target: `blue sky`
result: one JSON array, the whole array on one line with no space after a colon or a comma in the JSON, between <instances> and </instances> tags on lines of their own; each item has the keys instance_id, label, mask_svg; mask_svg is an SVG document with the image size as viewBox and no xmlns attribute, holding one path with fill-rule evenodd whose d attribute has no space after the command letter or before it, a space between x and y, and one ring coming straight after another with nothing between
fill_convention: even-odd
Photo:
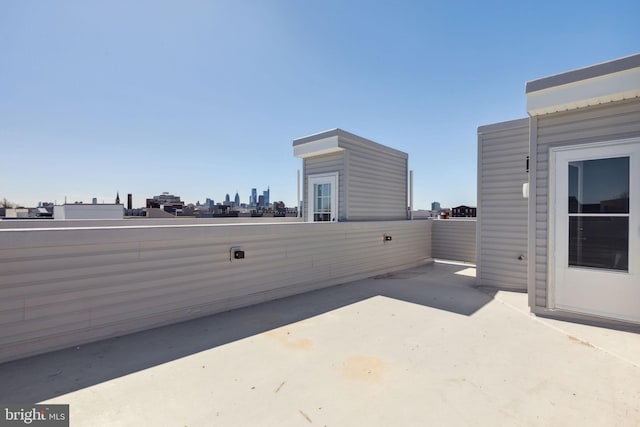
<instances>
[{"instance_id":1,"label":"blue sky","mask_svg":"<svg viewBox=\"0 0 640 427\"><path fill-rule=\"evenodd\" d=\"M337 127L409 153L410 168L415 171L415 207L428 209L433 200L447 206L476 203L476 132L477 126L526 116L524 82L640 52L639 1L422 1L385 2L284 0L210 1L66 1L3 0L0 7L0 198L31 207L39 201L113 201L116 191L133 194L135 207L144 205L144 199L168 190L193 203L212 197L216 202L237 191L246 203L251 189L271 187L271 199L296 204L296 173L302 162L293 156L292 139Z\"/></svg>"}]
</instances>

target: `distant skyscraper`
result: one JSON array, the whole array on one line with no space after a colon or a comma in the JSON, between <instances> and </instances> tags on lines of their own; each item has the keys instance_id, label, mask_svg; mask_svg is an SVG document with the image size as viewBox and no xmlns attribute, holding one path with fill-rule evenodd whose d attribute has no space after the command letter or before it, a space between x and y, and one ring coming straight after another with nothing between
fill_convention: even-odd
<instances>
[{"instance_id":1,"label":"distant skyscraper","mask_svg":"<svg viewBox=\"0 0 640 427\"><path fill-rule=\"evenodd\" d=\"M115 204L120 204L119 192L118 190L115 202Z\"/></svg>"},{"instance_id":2,"label":"distant skyscraper","mask_svg":"<svg viewBox=\"0 0 640 427\"><path fill-rule=\"evenodd\" d=\"M264 202L264 206L267 207L269 206L270 202L270 191L269 186L267 190L263 192Z\"/></svg>"},{"instance_id":3,"label":"distant skyscraper","mask_svg":"<svg viewBox=\"0 0 640 427\"><path fill-rule=\"evenodd\" d=\"M238 193L237 191L234 198L235 206L240 206L240 198Z\"/></svg>"},{"instance_id":4,"label":"distant skyscraper","mask_svg":"<svg viewBox=\"0 0 640 427\"><path fill-rule=\"evenodd\" d=\"M228 193L227 192L225 199L225 204L228 204L226 205L230 204L230 197Z\"/></svg>"},{"instance_id":5,"label":"distant skyscraper","mask_svg":"<svg viewBox=\"0 0 640 427\"><path fill-rule=\"evenodd\" d=\"M264 195L260 195L258 198L258 206L262 207L265 206L264 203Z\"/></svg>"},{"instance_id":6,"label":"distant skyscraper","mask_svg":"<svg viewBox=\"0 0 640 427\"><path fill-rule=\"evenodd\" d=\"M130 192L127 196L127 209L131 210L132 209L132 195Z\"/></svg>"},{"instance_id":7,"label":"distant skyscraper","mask_svg":"<svg viewBox=\"0 0 640 427\"><path fill-rule=\"evenodd\" d=\"M92 204L95 204L93 205L97 204L97 198L94 197L92 200Z\"/></svg>"},{"instance_id":8,"label":"distant skyscraper","mask_svg":"<svg viewBox=\"0 0 640 427\"><path fill-rule=\"evenodd\" d=\"M251 207L256 207L257 205L257 190L256 188L252 188L251 191L250 203Z\"/></svg>"},{"instance_id":9,"label":"distant skyscraper","mask_svg":"<svg viewBox=\"0 0 640 427\"><path fill-rule=\"evenodd\" d=\"M431 210L434 211L439 211L441 208L441 206L439 202L432 202L431 206Z\"/></svg>"}]
</instances>

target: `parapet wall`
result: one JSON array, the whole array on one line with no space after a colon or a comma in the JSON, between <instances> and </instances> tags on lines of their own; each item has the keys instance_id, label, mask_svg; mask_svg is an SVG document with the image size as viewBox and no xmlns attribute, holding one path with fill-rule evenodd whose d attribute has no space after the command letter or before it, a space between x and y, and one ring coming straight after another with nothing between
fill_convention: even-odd
<instances>
[{"instance_id":1,"label":"parapet wall","mask_svg":"<svg viewBox=\"0 0 640 427\"><path fill-rule=\"evenodd\" d=\"M432 235L433 247L433 258L440 259L462 261L476 264L477 257L476 238L477 222L475 218L473 219L460 219L438 220L433 221Z\"/></svg>"},{"instance_id":2,"label":"parapet wall","mask_svg":"<svg viewBox=\"0 0 640 427\"><path fill-rule=\"evenodd\" d=\"M431 261L431 221L404 221L333 223L236 224L230 225L202 224L113 226L107 222L93 221L84 226L43 228L14 228L0 231L0 362L172 323L405 268ZM230 247L241 247L246 258L230 261ZM384 234L391 235L391 240L384 241Z\"/></svg>"}]
</instances>

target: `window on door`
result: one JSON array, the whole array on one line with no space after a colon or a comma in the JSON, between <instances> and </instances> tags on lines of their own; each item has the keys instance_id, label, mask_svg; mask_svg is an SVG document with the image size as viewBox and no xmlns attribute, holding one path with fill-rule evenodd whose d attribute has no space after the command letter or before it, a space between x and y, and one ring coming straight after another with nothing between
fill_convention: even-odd
<instances>
[{"instance_id":1,"label":"window on door","mask_svg":"<svg viewBox=\"0 0 640 427\"><path fill-rule=\"evenodd\" d=\"M337 220L337 209L338 199L337 194L338 172L329 174L313 175L309 176L308 193L310 201L308 208L308 215L309 221L318 222L332 222Z\"/></svg>"},{"instance_id":2,"label":"window on door","mask_svg":"<svg viewBox=\"0 0 640 427\"><path fill-rule=\"evenodd\" d=\"M332 186L328 183L323 183L321 184L314 184L314 210L313 214L314 218L314 222L323 221L331 221L332 205Z\"/></svg>"},{"instance_id":3,"label":"window on door","mask_svg":"<svg viewBox=\"0 0 640 427\"><path fill-rule=\"evenodd\" d=\"M568 222L568 247L568 266L628 271L629 265L629 157L617 157L591 160L574 161L568 162Z\"/></svg>"}]
</instances>

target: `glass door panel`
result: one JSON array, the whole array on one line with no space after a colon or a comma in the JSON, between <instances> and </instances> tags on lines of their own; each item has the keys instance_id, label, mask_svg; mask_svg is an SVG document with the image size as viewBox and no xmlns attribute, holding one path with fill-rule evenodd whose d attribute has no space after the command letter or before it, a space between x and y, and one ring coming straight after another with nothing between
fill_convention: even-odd
<instances>
[{"instance_id":1,"label":"glass door panel","mask_svg":"<svg viewBox=\"0 0 640 427\"><path fill-rule=\"evenodd\" d=\"M621 157L585 160L568 162L568 240L569 248L568 265L575 267L587 267L627 271L629 251L629 173L630 157Z\"/></svg>"}]
</instances>

